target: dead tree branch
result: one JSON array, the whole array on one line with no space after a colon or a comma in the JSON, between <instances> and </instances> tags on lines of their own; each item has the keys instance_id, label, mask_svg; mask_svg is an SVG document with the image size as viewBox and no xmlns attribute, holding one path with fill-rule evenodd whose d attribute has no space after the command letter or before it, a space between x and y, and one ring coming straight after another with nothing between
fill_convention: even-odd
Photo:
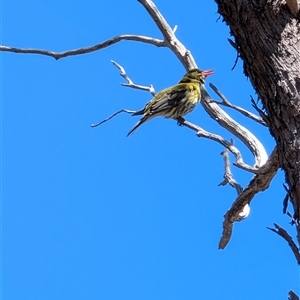
<instances>
[{"instance_id":1,"label":"dead tree branch","mask_svg":"<svg viewBox=\"0 0 300 300\"><path fill-rule=\"evenodd\" d=\"M119 35L103 42L98 44L87 47L70 50L63 52L55 52L46 50L38 49L24 48L20 48L4 46L0 46L0 51L5 52L10 52L28 54L36 54L49 56L54 58L58 60L65 57L89 53L104 49L105 48L117 43L123 40L127 40L141 42L150 44L154 45L158 47L165 47L164 41L157 39L145 36L137 35Z\"/></svg>"},{"instance_id":2,"label":"dead tree branch","mask_svg":"<svg viewBox=\"0 0 300 300\"><path fill-rule=\"evenodd\" d=\"M224 169L225 167L224 174L224 180L218 185L220 186L224 186L227 184L228 184L234 188L236 189L238 195L240 195L242 193L243 189L241 185L237 183L235 179L234 180L233 175L231 171L230 164L229 153L228 149L226 149L220 154L223 156L224 160ZM242 220L248 217L250 213L250 208L249 204L246 204L244 208L239 214L240 219L236 221L238 221ZM233 141L231 141L232 146L233 145Z\"/></svg>"},{"instance_id":3,"label":"dead tree branch","mask_svg":"<svg viewBox=\"0 0 300 300\"><path fill-rule=\"evenodd\" d=\"M244 162L241 154L239 150L229 142L219 135L212 133L209 132L200 127L199 126L185 120L184 118L177 120L180 124L189 128L196 132L197 137L202 137L210 139L219 143L226 148L235 156L236 160L234 164L236 166L242 169L250 172L255 173L259 172L259 169L251 167L251 166L245 163Z\"/></svg>"},{"instance_id":4,"label":"dead tree branch","mask_svg":"<svg viewBox=\"0 0 300 300\"><path fill-rule=\"evenodd\" d=\"M234 202L231 207L224 216L223 227L223 231L222 236L219 243L219 249L224 249L228 243L232 235L233 223L240 220L240 212L242 212L246 204L250 204L250 203L256 194L267 189L269 187L270 183L276 174L279 167L279 163L278 158L277 149L275 148L269 158L265 165L260 168L260 173L255 175L249 184L237 198Z\"/></svg>"},{"instance_id":5,"label":"dead tree branch","mask_svg":"<svg viewBox=\"0 0 300 300\"><path fill-rule=\"evenodd\" d=\"M125 109L122 109L118 111L112 114L112 115L105 119L97 123L91 125L91 127L97 127L108 121L117 115L123 112L131 114L136 112L137 111L133 111Z\"/></svg>"},{"instance_id":6,"label":"dead tree branch","mask_svg":"<svg viewBox=\"0 0 300 300\"><path fill-rule=\"evenodd\" d=\"M141 90L150 92L154 97L156 93L152 84L149 87L140 85L134 84L132 80L128 77L124 68L116 62L112 60L111 61L115 67L117 67L120 71L120 76L122 76L127 82L127 84L123 83L121 85L123 86L132 88Z\"/></svg>"},{"instance_id":7,"label":"dead tree branch","mask_svg":"<svg viewBox=\"0 0 300 300\"><path fill-rule=\"evenodd\" d=\"M293 240L291 236L287 233L285 229L284 229L280 226L278 224L274 223L274 228L266 227L270 230L274 232L280 236L285 240L286 240L290 247L297 261L298 265L300 265L300 254L299 249Z\"/></svg>"},{"instance_id":8,"label":"dead tree branch","mask_svg":"<svg viewBox=\"0 0 300 300\"><path fill-rule=\"evenodd\" d=\"M238 196L243 190L243 189L241 185L237 183L233 177L233 175L230 168L229 152L228 149L226 149L220 154L223 156L224 160L224 180L218 185L220 186L224 186L227 184L228 184L234 188L236 189ZM230 143L233 145L233 142Z\"/></svg>"},{"instance_id":9,"label":"dead tree branch","mask_svg":"<svg viewBox=\"0 0 300 300\"><path fill-rule=\"evenodd\" d=\"M209 86L215 91L217 95L221 98L222 102L219 102L215 101L213 102L220 104L218 105L223 105L231 108L239 112L245 116L265 126L267 126L267 124L261 118L246 110L238 106L234 105L228 101L228 100L223 94L214 84L210 83Z\"/></svg>"}]
</instances>

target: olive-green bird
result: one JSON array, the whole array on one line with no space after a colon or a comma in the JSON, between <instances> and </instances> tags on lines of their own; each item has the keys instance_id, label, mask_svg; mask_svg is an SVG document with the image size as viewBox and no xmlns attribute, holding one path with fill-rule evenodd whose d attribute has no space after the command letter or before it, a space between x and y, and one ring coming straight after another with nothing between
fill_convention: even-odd
<instances>
[{"instance_id":1,"label":"olive-green bird","mask_svg":"<svg viewBox=\"0 0 300 300\"><path fill-rule=\"evenodd\" d=\"M179 83L174 86L165 89L161 91L149 102L146 105L143 109L132 114L132 116L143 115L139 122L131 129L127 136L131 135L139 126L153 118L157 116L162 116L166 118L171 118L176 119L184 116L193 110L198 103L200 102L201 98L200 86L204 84L206 77L213 74L213 71L211 70L202 71L198 69L192 69L186 73Z\"/></svg>"}]
</instances>

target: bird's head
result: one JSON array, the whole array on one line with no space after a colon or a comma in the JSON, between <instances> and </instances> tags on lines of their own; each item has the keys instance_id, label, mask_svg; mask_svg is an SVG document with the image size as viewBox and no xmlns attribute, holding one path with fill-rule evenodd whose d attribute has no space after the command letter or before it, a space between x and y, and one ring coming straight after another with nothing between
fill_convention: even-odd
<instances>
[{"instance_id":1,"label":"bird's head","mask_svg":"<svg viewBox=\"0 0 300 300\"><path fill-rule=\"evenodd\" d=\"M192 69L186 73L180 82L180 83L195 82L195 83L204 84L206 77L212 75L214 71L212 70L207 70L203 71L199 69Z\"/></svg>"}]
</instances>

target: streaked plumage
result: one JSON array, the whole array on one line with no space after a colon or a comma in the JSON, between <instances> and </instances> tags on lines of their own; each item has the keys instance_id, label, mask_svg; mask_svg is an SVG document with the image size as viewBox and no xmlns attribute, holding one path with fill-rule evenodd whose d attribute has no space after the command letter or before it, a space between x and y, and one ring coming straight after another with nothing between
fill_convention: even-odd
<instances>
[{"instance_id":1,"label":"streaked plumage","mask_svg":"<svg viewBox=\"0 0 300 300\"><path fill-rule=\"evenodd\" d=\"M143 109L132 114L132 116L143 115L139 122L131 129L127 136L131 135L139 126L153 118L157 116L162 116L166 118L171 118L176 119L184 116L193 110L199 102L201 98L200 86L205 83L205 78L214 72L210 70L204 71L197 69L192 69L184 75L177 85L167 88L161 91L149 102L146 105Z\"/></svg>"}]
</instances>

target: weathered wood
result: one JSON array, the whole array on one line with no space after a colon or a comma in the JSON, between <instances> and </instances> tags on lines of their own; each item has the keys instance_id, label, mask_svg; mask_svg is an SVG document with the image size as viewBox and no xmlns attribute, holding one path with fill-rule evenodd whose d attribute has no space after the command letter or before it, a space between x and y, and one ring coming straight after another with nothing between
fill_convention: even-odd
<instances>
[{"instance_id":1,"label":"weathered wood","mask_svg":"<svg viewBox=\"0 0 300 300\"><path fill-rule=\"evenodd\" d=\"M223 17L225 22L229 25L231 34L235 37L237 48L244 63L244 72L250 79L263 104L270 121L270 131L277 143L280 166L284 169L287 183L290 189L291 202L293 203L295 218L299 220L300 212L300 25L298 20L287 6L285 1L279 0L272 1L258 0L216 0L218 11Z\"/></svg>"}]
</instances>

